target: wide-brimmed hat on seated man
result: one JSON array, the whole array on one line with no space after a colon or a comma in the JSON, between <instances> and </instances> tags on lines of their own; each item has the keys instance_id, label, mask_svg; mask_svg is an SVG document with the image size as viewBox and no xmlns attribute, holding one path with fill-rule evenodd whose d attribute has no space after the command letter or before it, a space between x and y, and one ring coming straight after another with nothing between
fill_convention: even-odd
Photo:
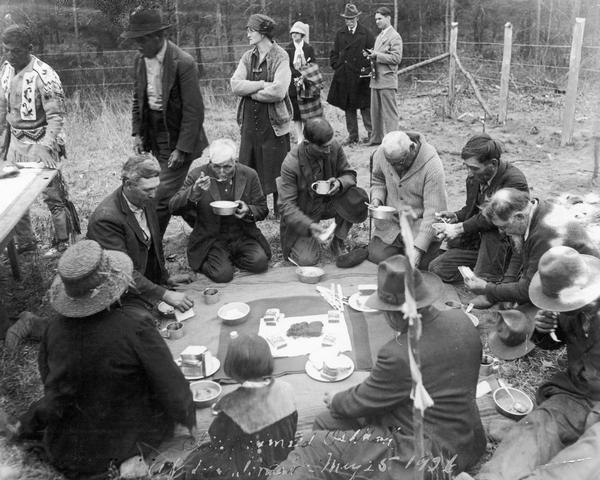
<instances>
[{"instance_id":1,"label":"wide-brimmed hat on seated man","mask_svg":"<svg viewBox=\"0 0 600 480\"><path fill-rule=\"evenodd\" d=\"M49 290L50 302L55 311L66 317L87 317L104 310L120 299L132 282L133 263L129 256L119 251L105 250L96 242L92 240L82 240L68 248L63 254L58 263L58 272Z\"/></svg>"},{"instance_id":2,"label":"wide-brimmed hat on seated man","mask_svg":"<svg viewBox=\"0 0 600 480\"><path fill-rule=\"evenodd\" d=\"M127 39L132 39L142 37L159 31L166 30L172 26L164 21L160 10L155 8L147 8L139 7L131 13L127 30L122 33L120 37Z\"/></svg>"},{"instance_id":3,"label":"wide-brimmed hat on seated man","mask_svg":"<svg viewBox=\"0 0 600 480\"><path fill-rule=\"evenodd\" d=\"M590 255L581 254L572 248L564 246L553 247L543 254L539 261L538 270L533 277L529 287L529 295L531 302L539 308L547 311L560 312L574 311L590 303L600 297L600 259Z\"/></svg>"},{"instance_id":4,"label":"wide-brimmed hat on seated man","mask_svg":"<svg viewBox=\"0 0 600 480\"><path fill-rule=\"evenodd\" d=\"M405 282L408 269L408 259L403 255L394 255L381 262L378 267L378 283L377 290L365 301L365 306L378 310L389 311L401 311L406 300L405 291ZM422 308L433 304L440 296L443 289L443 283L437 275L413 268L414 295L417 308Z\"/></svg>"}]
</instances>

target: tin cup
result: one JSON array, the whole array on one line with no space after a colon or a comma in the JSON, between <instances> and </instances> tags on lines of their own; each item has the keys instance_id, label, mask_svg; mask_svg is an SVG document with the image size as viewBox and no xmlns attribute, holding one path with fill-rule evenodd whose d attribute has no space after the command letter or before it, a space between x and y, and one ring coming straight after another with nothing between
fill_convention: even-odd
<instances>
[{"instance_id":1,"label":"tin cup","mask_svg":"<svg viewBox=\"0 0 600 480\"><path fill-rule=\"evenodd\" d=\"M182 322L171 322L164 328L160 330L160 334L165 338L175 340L184 337L184 326Z\"/></svg>"},{"instance_id":2,"label":"tin cup","mask_svg":"<svg viewBox=\"0 0 600 480\"><path fill-rule=\"evenodd\" d=\"M214 288L206 288L202 293L203 298L205 303L211 305L209 304L214 304L218 302L220 299L220 294L218 289Z\"/></svg>"},{"instance_id":3,"label":"tin cup","mask_svg":"<svg viewBox=\"0 0 600 480\"><path fill-rule=\"evenodd\" d=\"M311 186L312 190L316 193L320 195L326 195L331 189L331 185L329 181L324 180L320 180L312 183Z\"/></svg>"},{"instance_id":4,"label":"tin cup","mask_svg":"<svg viewBox=\"0 0 600 480\"><path fill-rule=\"evenodd\" d=\"M496 362L496 358L486 354L483 354L481 360L479 375L483 377L488 376L495 372L497 368Z\"/></svg>"}]
</instances>

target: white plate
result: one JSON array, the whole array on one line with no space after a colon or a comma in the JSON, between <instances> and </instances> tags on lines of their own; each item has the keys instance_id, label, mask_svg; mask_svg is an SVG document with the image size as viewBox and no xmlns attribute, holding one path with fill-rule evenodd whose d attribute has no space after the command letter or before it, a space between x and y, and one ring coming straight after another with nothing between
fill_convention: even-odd
<instances>
[{"instance_id":1,"label":"white plate","mask_svg":"<svg viewBox=\"0 0 600 480\"><path fill-rule=\"evenodd\" d=\"M209 357L209 362L207 362L207 366L206 370L207 376L185 376L185 380L199 380L203 378L206 378L212 375L218 371L220 367L220 362L215 356ZM182 363L181 358L177 358L175 361L180 368Z\"/></svg>"},{"instance_id":2,"label":"white plate","mask_svg":"<svg viewBox=\"0 0 600 480\"><path fill-rule=\"evenodd\" d=\"M369 313L377 312L378 310L367 307L364 304L369 297L370 296L362 296L358 291L349 297L348 301L348 305L355 310L362 312Z\"/></svg>"},{"instance_id":3,"label":"white plate","mask_svg":"<svg viewBox=\"0 0 600 480\"><path fill-rule=\"evenodd\" d=\"M305 366L305 370L308 375L315 380L328 383L341 381L349 377L354 372L355 366L351 358L344 354L339 354L345 361L349 368L341 372L333 379L322 376L321 372L323 360L322 361L323 352L327 352L327 349L323 349L309 354L309 359Z\"/></svg>"}]
</instances>

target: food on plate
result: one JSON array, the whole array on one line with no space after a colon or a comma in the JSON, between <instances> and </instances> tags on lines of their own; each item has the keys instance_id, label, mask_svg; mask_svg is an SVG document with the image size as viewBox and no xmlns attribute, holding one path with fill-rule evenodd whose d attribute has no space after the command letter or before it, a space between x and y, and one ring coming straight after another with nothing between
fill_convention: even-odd
<instances>
[{"instance_id":1,"label":"food on plate","mask_svg":"<svg viewBox=\"0 0 600 480\"><path fill-rule=\"evenodd\" d=\"M282 319L284 315L282 313L281 314L279 309L275 308L271 308L267 309L263 318L264 321L266 325L274 326L276 325L278 321Z\"/></svg>"},{"instance_id":2,"label":"food on plate","mask_svg":"<svg viewBox=\"0 0 600 480\"><path fill-rule=\"evenodd\" d=\"M312 322L301 322L292 324L289 328L286 333L288 337L320 337L322 333L323 327L323 323L319 321L314 321Z\"/></svg>"},{"instance_id":3,"label":"food on plate","mask_svg":"<svg viewBox=\"0 0 600 480\"><path fill-rule=\"evenodd\" d=\"M330 334L327 334L323 337L322 342L322 346L331 346L335 345L336 339L336 337Z\"/></svg>"},{"instance_id":4,"label":"food on plate","mask_svg":"<svg viewBox=\"0 0 600 480\"><path fill-rule=\"evenodd\" d=\"M208 400L214 397L215 393L212 389L208 388L199 388L194 391L193 399L197 401L203 401Z\"/></svg>"},{"instance_id":5,"label":"food on plate","mask_svg":"<svg viewBox=\"0 0 600 480\"><path fill-rule=\"evenodd\" d=\"M347 361L346 363L345 358L338 355L339 356L329 357L324 359L321 373L324 378L331 379L336 379L339 373L344 370L348 368Z\"/></svg>"},{"instance_id":6,"label":"food on plate","mask_svg":"<svg viewBox=\"0 0 600 480\"><path fill-rule=\"evenodd\" d=\"M339 323L341 319L341 312L337 310L329 310L328 313L328 323Z\"/></svg>"}]
</instances>

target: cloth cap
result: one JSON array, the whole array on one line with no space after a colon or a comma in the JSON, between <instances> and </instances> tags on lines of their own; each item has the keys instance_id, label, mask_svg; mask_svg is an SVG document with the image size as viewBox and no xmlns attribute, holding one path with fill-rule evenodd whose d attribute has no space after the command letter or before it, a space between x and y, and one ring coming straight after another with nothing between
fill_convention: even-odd
<instances>
[{"instance_id":1,"label":"cloth cap","mask_svg":"<svg viewBox=\"0 0 600 480\"><path fill-rule=\"evenodd\" d=\"M381 262L378 267L378 289L366 300L365 305L378 310L397 311L402 310L405 300L405 277L407 272L408 260L404 255L394 255ZM428 306L438 299L443 289L443 283L437 275L429 272L423 272L413 267L414 295L417 308Z\"/></svg>"},{"instance_id":2,"label":"cloth cap","mask_svg":"<svg viewBox=\"0 0 600 480\"><path fill-rule=\"evenodd\" d=\"M492 354L496 357L503 360L511 360L522 357L535 348L535 345L530 338L534 330L535 326L534 316L536 311L535 307L531 306L526 311L516 310L512 310L498 311L500 317L495 329L488 335L488 343Z\"/></svg>"},{"instance_id":3,"label":"cloth cap","mask_svg":"<svg viewBox=\"0 0 600 480\"><path fill-rule=\"evenodd\" d=\"M247 24L247 27L261 34L266 35L271 35L274 29L276 22L270 17L266 15L262 14L254 14L249 17Z\"/></svg>"},{"instance_id":4,"label":"cloth cap","mask_svg":"<svg viewBox=\"0 0 600 480\"><path fill-rule=\"evenodd\" d=\"M58 262L58 273L49 289L50 301L53 308L60 314L67 317L86 317L101 311L117 301L126 290L132 280L133 263L127 254L119 251L105 250L96 242L92 240L82 240L66 250Z\"/></svg>"},{"instance_id":5,"label":"cloth cap","mask_svg":"<svg viewBox=\"0 0 600 480\"><path fill-rule=\"evenodd\" d=\"M123 38L130 39L142 37L149 34L167 29L171 26L171 25L164 22L160 10L156 9L149 9L137 8L130 16L128 29L120 35Z\"/></svg>"},{"instance_id":6,"label":"cloth cap","mask_svg":"<svg viewBox=\"0 0 600 480\"><path fill-rule=\"evenodd\" d=\"M343 18L347 18L350 19L358 17L363 12L360 12L354 4L349 3L345 5L344 13L340 14Z\"/></svg>"},{"instance_id":7,"label":"cloth cap","mask_svg":"<svg viewBox=\"0 0 600 480\"><path fill-rule=\"evenodd\" d=\"M592 256L578 253L575 249L564 246L558 246L550 249L541 256L538 266L538 270L532 279L529 288L529 298L538 307L545 310L560 312L576 310L588 304L600 296L600 259Z\"/></svg>"},{"instance_id":8,"label":"cloth cap","mask_svg":"<svg viewBox=\"0 0 600 480\"><path fill-rule=\"evenodd\" d=\"M298 33L304 35L305 37L308 35L309 27L308 25L300 21L296 21L290 30L290 33Z\"/></svg>"}]
</instances>

